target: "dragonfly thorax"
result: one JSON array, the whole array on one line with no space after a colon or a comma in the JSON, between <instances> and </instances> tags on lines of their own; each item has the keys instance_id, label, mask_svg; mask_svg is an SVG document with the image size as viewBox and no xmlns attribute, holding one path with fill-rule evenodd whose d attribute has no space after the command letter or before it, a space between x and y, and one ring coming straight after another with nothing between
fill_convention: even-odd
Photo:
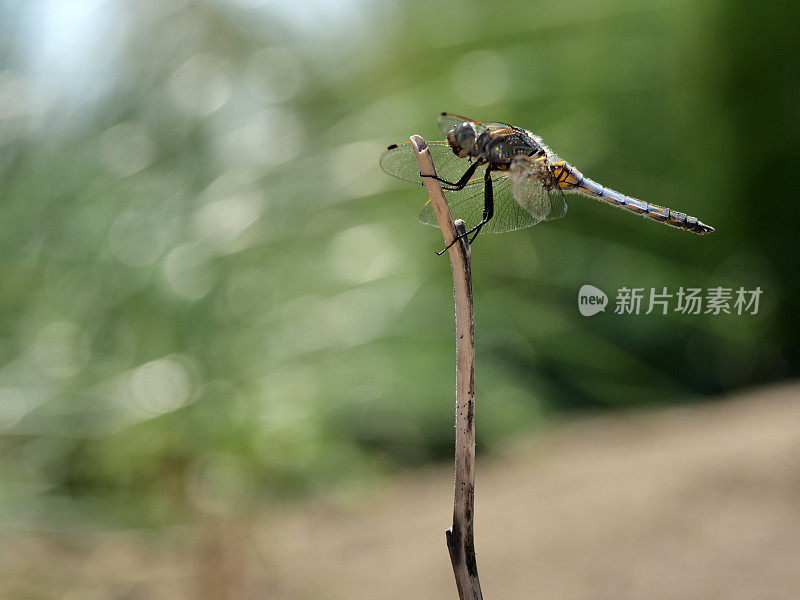
<instances>
[{"instance_id":1,"label":"dragonfly thorax","mask_svg":"<svg viewBox=\"0 0 800 600\"><path fill-rule=\"evenodd\" d=\"M479 137L476 143L478 154L495 170L508 170L515 157L540 155L544 153L540 145L529 136L518 132L511 133L500 131L487 132Z\"/></svg>"}]
</instances>

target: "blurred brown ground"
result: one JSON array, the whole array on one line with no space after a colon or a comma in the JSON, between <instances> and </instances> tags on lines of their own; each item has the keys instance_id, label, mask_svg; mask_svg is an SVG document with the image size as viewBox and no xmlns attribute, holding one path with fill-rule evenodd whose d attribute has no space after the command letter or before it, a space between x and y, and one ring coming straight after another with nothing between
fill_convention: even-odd
<instances>
[{"instance_id":1,"label":"blurred brown ground","mask_svg":"<svg viewBox=\"0 0 800 600\"><path fill-rule=\"evenodd\" d=\"M571 422L489 458L479 457L476 487L476 544L484 596L488 599L699 599L800 599L800 383L749 392L710 404ZM4 598L120 598L231 599L235 598L428 599L457 597L444 540L452 503L452 473L444 466L407 474L357 500L318 501L290 507L266 506L255 518L211 519L203 524L153 532L133 531L54 535L4 532L0 554L0 595Z\"/></svg>"}]
</instances>

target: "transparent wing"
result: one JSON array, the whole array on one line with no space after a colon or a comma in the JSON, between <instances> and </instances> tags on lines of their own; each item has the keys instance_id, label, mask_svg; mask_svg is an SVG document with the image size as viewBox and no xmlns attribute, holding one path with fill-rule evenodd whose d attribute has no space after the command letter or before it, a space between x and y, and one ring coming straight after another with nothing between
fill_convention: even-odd
<instances>
[{"instance_id":1,"label":"transparent wing","mask_svg":"<svg viewBox=\"0 0 800 600\"><path fill-rule=\"evenodd\" d=\"M498 122L482 122L453 113L441 112L437 119L437 123L440 130L444 133L448 133L453 127L466 121L474 123L477 128L479 133L484 129L510 128L511 126L507 124Z\"/></svg>"},{"instance_id":2,"label":"transparent wing","mask_svg":"<svg viewBox=\"0 0 800 600\"><path fill-rule=\"evenodd\" d=\"M494 207L494 217L481 229L481 233L501 233L530 227L538 222L533 216L516 202L510 188L510 180L506 173L500 172L492 172ZM469 182L465 188L459 191L445 192L453 218L465 220L467 229L472 228L482 220L484 205L484 181L481 175ZM432 206L429 201L423 208L419 216L420 221L426 224L438 227L438 223Z\"/></svg>"},{"instance_id":3,"label":"transparent wing","mask_svg":"<svg viewBox=\"0 0 800 600\"><path fill-rule=\"evenodd\" d=\"M548 188L544 183L542 170L548 168L549 163L545 160L525 156L515 158L509 170L510 189L516 202L532 216L537 223L546 220L554 220L564 217L567 211L567 204L563 193L557 185Z\"/></svg>"},{"instance_id":4,"label":"transparent wing","mask_svg":"<svg viewBox=\"0 0 800 600\"><path fill-rule=\"evenodd\" d=\"M420 176L419 164L411 141L399 144L393 144L386 149L381 156L380 163L382 170L388 174L409 182L422 184L423 180ZM451 182L457 182L470 165L468 160L456 156L452 151L448 143L444 141L434 141L427 144L436 169L437 175L441 178Z\"/></svg>"}]
</instances>

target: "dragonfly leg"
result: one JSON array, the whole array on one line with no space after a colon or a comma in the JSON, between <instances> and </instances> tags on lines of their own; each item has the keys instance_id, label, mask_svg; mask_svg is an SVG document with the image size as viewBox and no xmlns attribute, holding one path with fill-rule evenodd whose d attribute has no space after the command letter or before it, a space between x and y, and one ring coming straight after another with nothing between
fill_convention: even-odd
<instances>
[{"instance_id":1,"label":"dragonfly leg","mask_svg":"<svg viewBox=\"0 0 800 600\"><path fill-rule=\"evenodd\" d=\"M420 172L420 176L432 178L441 183L446 185L442 187L447 191L457 191L463 189L469 181L480 164L477 161L471 165L461 177L458 182L453 183L433 175L425 175Z\"/></svg>"},{"instance_id":2,"label":"dragonfly leg","mask_svg":"<svg viewBox=\"0 0 800 600\"><path fill-rule=\"evenodd\" d=\"M489 173L489 169L488 168L485 177L485 204L481 222L476 225L471 231L474 230L474 234L469 241L471 245L479 234L481 229L493 216L493 186L491 177Z\"/></svg>"},{"instance_id":3,"label":"dragonfly leg","mask_svg":"<svg viewBox=\"0 0 800 600\"><path fill-rule=\"evenodd\" d=\"M476 227L474 235L472 237L469 241L470 245L472 245L472 244L477 237L480 232L480 230L485 223L486 222L482 222Z\"/></svg>"},{"instance_id":4,"label":"dragonfly leg","mask_svg":"<svg viewBox=\"0 0 800 600\"><path fill-rule=\"evenodd\" d=\"M470 234L475 233L469 241L470 245L480 232L481 228L493 217L493 187L490 170L491 169L487 168L484 177L484 186L485 204L481 222L467 231L463 234L458 236L440 252L436 252L438 256L443 254L462 237L468 237Z\"/></svg>"}]
</instances>

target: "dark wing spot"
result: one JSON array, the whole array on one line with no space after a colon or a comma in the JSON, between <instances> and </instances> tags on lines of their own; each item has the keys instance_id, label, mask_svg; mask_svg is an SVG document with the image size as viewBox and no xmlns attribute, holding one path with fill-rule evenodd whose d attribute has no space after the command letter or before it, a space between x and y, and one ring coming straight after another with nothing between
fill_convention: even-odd
<instances>
[{"instance_id":1,"label":"dark wing spot","mask_svg":"<svg viewBox=\"0 0 800 600\"><path fill-rule=\"evenodd\" d=\"M391 150L396 148L398 147L397 144L393 144L389 146L388 145L387 150Z\"/></svg>"}]
</instances>

